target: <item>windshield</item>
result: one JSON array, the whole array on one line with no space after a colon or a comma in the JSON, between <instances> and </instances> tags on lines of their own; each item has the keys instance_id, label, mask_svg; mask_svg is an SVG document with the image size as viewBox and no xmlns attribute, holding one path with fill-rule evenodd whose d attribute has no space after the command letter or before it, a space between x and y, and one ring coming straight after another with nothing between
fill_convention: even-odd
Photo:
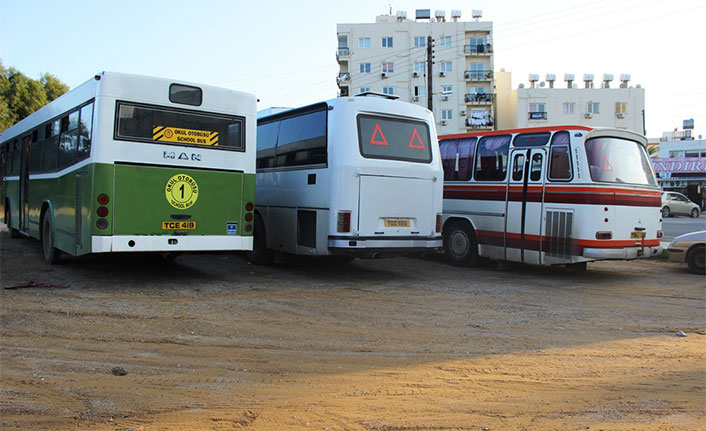
<instances>
[{"instance_id":1,"label":"windshield","mask_svg":"<svg viewBox=\"0 0 706 431\"><path fill-rule=\"evenodd\" d=\"M585 146L592 180L599 182L628 183L656 186L657 184L654 174L644 149L639 143L630 140L606 137L587 139Z\"/></svg>"},{"instance_id":2,"label":"windshield","mask_svg":"<svg viewBox=\"0 0 706 431\"><path fill-rule=\"evenodd\" d=\"M117 108L118 113L115 134L116 139L175 145L200 146L207 146L211 148L244 151L244 122L243 118L204 113L200 113L153 106L139 105L120 102Z\"/></svg>"},{"instance_id":3,"label":"windshield","mask_svg":"<svg viewBox=\"0 0 706 431\"><path fill-rule=\"evenodd\" d=\"M426 122L369 115L359 115L357 119L358 123L358 133L360 150L363 157L428 163L432 160L430 141L429 126Z\"/></svg>"}]
</instances>

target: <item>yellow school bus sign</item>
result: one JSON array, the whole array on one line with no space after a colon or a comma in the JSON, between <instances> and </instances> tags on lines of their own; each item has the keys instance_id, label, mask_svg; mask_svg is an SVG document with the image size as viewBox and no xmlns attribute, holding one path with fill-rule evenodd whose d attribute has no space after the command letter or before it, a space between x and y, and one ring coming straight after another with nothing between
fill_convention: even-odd
<instances>
[{"instance_id":1,"label":"yellow school bus sign","mask_svg":"<svg viewBox=\"0 0 706 431\"><path fill-rule=\"evenodd\" d=\"M215 132L182 128L158 126L153 126L153 140L155 141L172 142L181 144L194 145L219 146L219 133Z\"/></svg>"}]
</instances>

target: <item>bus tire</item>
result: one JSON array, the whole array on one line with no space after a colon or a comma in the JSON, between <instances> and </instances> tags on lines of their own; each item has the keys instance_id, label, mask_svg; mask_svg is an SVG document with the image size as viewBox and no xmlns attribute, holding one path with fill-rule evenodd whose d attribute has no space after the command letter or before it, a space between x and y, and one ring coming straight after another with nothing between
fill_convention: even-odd
<instances>
[{"instance_id":1,"label":"bus tire","mask_svg":"<svg viewBox=\"0 0 706 431\"><path fill-rule=\"evenodd\" d=\"M8 229L11 238L21 238L23 237L19 232L18 230L13 228L11 225L11 212L9 202L6 202L5 209L5 214L4 219Z\"/></svg>"},{"instance_id":2,"label":"bus tire","mask_svg":"<svg viewBox=\"0 0 706 431\"><path fill-rule=\"evenodd\" d=\"M255 219L253 235L253 250L246 252L246 257L249 262L258 265L266 265L274 263L275 259L275 251L266 248L266 233L264 223L259 215L256 215Z\"/></svg>"},{"instance_id":3,"label":"bus tire","mask_svg":"<svg viewBox=\"0 0 706 431\"><path fill-rule=\"evenodd\" d=\"M478 249L478 245L475 233L471 227L466 223L458 221L453 221L443 228L443 235L444 255L447 262L452 265L470 267L477 266L479 262Z\"/></svg>"},{"instance_id":4,"label":"bus tire","mask_svg":"<svg viewBox=\"0 0 706 431\"><path fill-rule=\"evenodd\" d=\"M667 206L666 206L662 208L662 216L663 218L667 218L671 216L671 212L669 207Z\"/></svg>"},{"instance_id":5,"label":"bus tire","mask_svg":"<svg viewBox=\"0 0 706 431\"><path fill-rule=\"evenodd\" d=\"M698 274L706 274L706 247L702 246L698 246L692 248L687 255L687 260L688 266L691 272Z\"/></svg>"},{"instance_id":6,"label":"bus tire","mask_svg":"<svg viewBox=\"0 0 706 431\"><path fill-rule=\"evenodd\" d=\"M52 235L52 231L51 218L45 213L42 219L42 225L41 238L43 253L46 262L51 265L59 263L61 251L54 247Z\"/></svg>"},{"instance_id":7,"label":"bus tire","mask_svg":"<svg viewBox=\"0 0 706 431\"><path fill-rule=\"evenodd\" d=\"M691 211L690 216L691 218L695 218L699 217L699 210L697 208L693 208Z\"/></svg>"}]
</instances>

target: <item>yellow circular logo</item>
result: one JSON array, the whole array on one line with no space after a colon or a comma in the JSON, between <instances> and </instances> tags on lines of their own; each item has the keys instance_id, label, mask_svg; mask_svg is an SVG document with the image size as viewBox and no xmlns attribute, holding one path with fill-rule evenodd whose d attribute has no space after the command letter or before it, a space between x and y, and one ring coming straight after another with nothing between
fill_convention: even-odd
<instances>
[{"instance_id":1,"label":"yellow circular logo","mask_svg":"<svg viewBox=\"0 0 706 431\"><path fill-rule=\"evenodd\" d=\"M170 129L166 129L164 132L164 136L169 139L172 138L173 134L172 130Z\"/></svg>"},{"instance_id":2,"label":"yellow circular logo","mask_svg":"<svg viewBox=\"0 0 706 431\"><path fill-rule=\"evenodd\" d=\"M183 210L192 207L197 200L199 191L197 182L191 177L185 174L176 174L167 181L165 189L165 195L168 202L175 208Z\"/></svg>"}]
</instances>

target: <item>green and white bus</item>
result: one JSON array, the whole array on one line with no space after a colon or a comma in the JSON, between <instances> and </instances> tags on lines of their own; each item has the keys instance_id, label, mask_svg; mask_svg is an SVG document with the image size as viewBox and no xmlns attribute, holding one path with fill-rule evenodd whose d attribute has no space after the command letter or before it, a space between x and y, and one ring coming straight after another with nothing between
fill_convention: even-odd
<instances>
[{"instance_id":1,"label":"green and white bus","mask_svg":"<svg viewBox=\"0 0 706 431\"><path fill-rule=\"evenodd\" d=\"M256 96L236 91L151 77L102 72L1 133L0 138L0 202L11 237L32 237L42 240L45 261L52 264L57 262L61 252L76 256L91 253L116 252L157 252L175 255L185 251L251 250L254 212Z\"/></svg>"}]
</instances>

